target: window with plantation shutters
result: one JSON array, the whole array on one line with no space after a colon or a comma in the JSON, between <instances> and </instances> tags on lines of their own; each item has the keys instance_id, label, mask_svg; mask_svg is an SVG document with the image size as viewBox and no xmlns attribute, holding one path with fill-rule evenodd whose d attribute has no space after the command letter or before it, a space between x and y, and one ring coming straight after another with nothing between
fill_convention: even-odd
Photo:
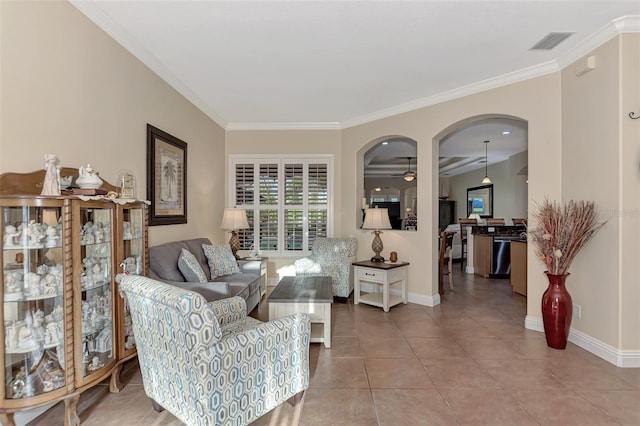
<instances>
[{"instance_id":1,"label":"window with plantation shutters","mask_svg":"<svg viewBox=\"0 0 640 426\"><path fill-rule=\"evenodd\" d=\"M271 156L262 156L256 159L250 156L239 155L230 157L230 180L232 192L229 197L234 206L246 210L250 228L238 232L242 250L250 250L253 246L269 256L300 256L308 254L315 237L328 237L333 226L330 222L331 195L330 190L331 156L310 156L306 158L287 158Z\"/></svg>"}]
</instances>

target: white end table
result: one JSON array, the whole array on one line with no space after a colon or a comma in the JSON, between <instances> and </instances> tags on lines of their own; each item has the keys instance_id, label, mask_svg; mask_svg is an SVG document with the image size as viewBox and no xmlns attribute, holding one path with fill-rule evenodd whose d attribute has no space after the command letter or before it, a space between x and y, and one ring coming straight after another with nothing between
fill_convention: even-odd
<instances>
[{"instance_id":1,"label":"white end table","mask_svg":"<svg viewBox=\"0 0 640 426\"><path fill-rule=\"evenodd\" d=\"M390 307L394 306L400 303L407 304L407 282L408 262L372 262L367 260L351 263L354 267L354 304L364 303L375 306L382 307L385 312L388 312ZM364 294L360 294L362 283L369 283L381 286L381 291ZM401 296L390 295L390 287L394 284L399 282L401 285Z\"/></svg>"},{"instance_id":2,"label":"white end table","mask_svg":"<svg viewBox=\"0 0 640 426\"><path fill-rule=\"evenodd\" d=\"M249 257L245 257L238 259L238 263L241 270L246 273L256 273L260 275L260 295L261 297L265 295L267 290L267 269L268 257L261 257L255 258Z\"/></svg>"}]
</instances>

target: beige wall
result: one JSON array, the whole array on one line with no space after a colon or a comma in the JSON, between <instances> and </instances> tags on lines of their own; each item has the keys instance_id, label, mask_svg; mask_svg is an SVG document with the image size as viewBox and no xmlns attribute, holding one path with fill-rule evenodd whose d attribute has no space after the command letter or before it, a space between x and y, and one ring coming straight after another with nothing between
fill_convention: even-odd
<instances>
[{"instance_id":1,"label":"beige wall","mask_svg":"<svg viewBox=\"0 0 640 426\"><path fill-rule=\"evenodd\" d=\"M632 104L638 100L638 74L639 36L626 35L609 41L591 53L596 59L596 69L577 77L573 64L562 71L563 125L562 166L563 174L562 189L564 199L587 199L595 202L608 222L578 256L571 267L567 285L575 303L582 306L582 318L574 318L573 327L609 345L623 349L638 349L640 345L638 306L638 285L640 278L638 263L638 241L640 237L638 225L638 174L639 138L629 126L628 113L638 106ZM623 86L622 78L636 81L632 84ZM626 109L620 102L629 98ZM595 173L584 173L591 169Z\"/></svg>"},{"instance_id":2,"label":"beige wall","mask_svg":"<svg viewBox=\"0 0 640 426\"><path fill-rule=\"evenodd\" d=\"M494 184L494 217L505 218L506 224L510 225L512 217L527 217L527 192L526 176L518 176L518 171L527 166L527 151L511 156L506 160L488 167L488 174ZM481 181L485 174L484 168L450 177L452 199L456 201L456 219L468 216L466 202L467 188L482 185Z\"/></svg>"},{"instance_id":3,"label":"beige wall","mask_svg":"<svg viewBox=\"0 0 640 426\"><path fill-rule=\"evenodd\" d=\"M621 38L620 52L622 52L620 72L621 91L620 110L621 123L620 127L621 139L619 172L621 199L619 205L619 217L620 223L619 238L620 256L617 261L620 266L621 299L619 320L622 327L620 334L620 344L615 346L627 351L640 351L640 334L637 329L640 322L640 265L638 258L640 248L640 120L631 120L627 115L633 110L636 115L640 114L640 57L640 34L623 34Z\"/></svg>"},{"instance_id":4,"label":"beige wall","mask_svg":"<svg viewBox=\"0 0 640 426\"><path fill-rule=\"evenodd\" d=\"M28 2L1 1L0 6L1 67L0 86L0 172L26 172L42 168L44 153L57 153L63 166L76 167L90 163L103 179L115 183L120 169L130 169L136 174L138 198L146 198L146 124L150 123L188 143L188 224L150 227L150 244L203 235L222 242L224 235L218 228L225 197L220 189L224 184L224 130L201 112L67 2L58 1Z\"/></svg>"},{"instance_id":5,"label":"beige wall","mask_svg":"<svg viewBox=\"0 0 640 426\"><path fill-rule=\"evenodd\" d=\"M546 195L560 197L560 188L556 183L560 180L560 74L553 74L436 105L374 122L343 130L343 182L353 182L351 192L343 188L345 217L341 234L351 234L355 232L359 239L359 257L370 256L371 235L356 229L356 211L358 207L360 190L363 186L361 154L381 137L389 135L399 135L411 138L418 142L418 202L421 220L417 232L386 231L383 236L386 254L392 250L397 251L400 258L411 263L409 271L409 290L414 296L424 302L437 301L437 250L438 140L452 128L465 121L497 115L513 116L529 122L529 199L541 199ZM546 285L541 265L532 264L529 269L529 315L540 317L539 300Z\"/></svg>"}]
</instances>

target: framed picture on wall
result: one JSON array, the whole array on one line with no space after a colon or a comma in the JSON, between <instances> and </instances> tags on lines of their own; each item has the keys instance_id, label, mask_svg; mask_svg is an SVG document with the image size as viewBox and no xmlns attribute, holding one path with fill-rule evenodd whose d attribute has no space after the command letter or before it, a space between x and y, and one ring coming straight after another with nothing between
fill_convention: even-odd
<instances>
[{"instance_id":1,"label":"framed picture on wall","mask_svg":"<svg viewBox=\"0 0 640 426\"><path fill-rule=\"evenodd\" d=\"M147 123L147 196L151 203L149 219L149 225L166 225L187 223L187 143Z\"/></svg>"}]
</instances>

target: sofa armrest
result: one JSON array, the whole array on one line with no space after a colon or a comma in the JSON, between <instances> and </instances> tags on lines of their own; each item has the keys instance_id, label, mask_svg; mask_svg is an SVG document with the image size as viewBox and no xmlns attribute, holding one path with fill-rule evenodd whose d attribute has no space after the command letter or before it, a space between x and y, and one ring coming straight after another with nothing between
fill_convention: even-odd
<instances>
[{"instance_id":1,"label":"sofa armrest","mask_svg":"<svg viewBox=\"0 0 640 426\"><path fill-rule=\"evenodd\" d=\"M210 302L210 305L213 309L220 326L243 319L247 316L246 309L246 301L241 297L236 296L229 298Z\"/></svg>"}]
</instances>

